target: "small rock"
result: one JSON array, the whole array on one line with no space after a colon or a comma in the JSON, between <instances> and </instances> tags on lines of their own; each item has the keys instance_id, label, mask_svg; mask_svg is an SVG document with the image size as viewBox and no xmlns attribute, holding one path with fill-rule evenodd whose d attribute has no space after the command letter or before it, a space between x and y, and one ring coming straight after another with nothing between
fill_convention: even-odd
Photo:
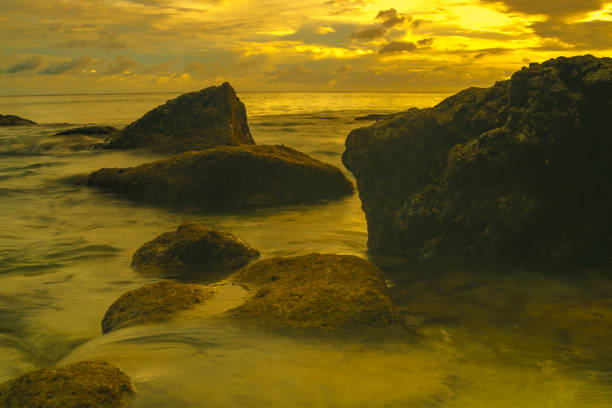
<instances>
[{"instance_id":1,"label":"small rock","mask_svg":"<svg viewBox=\"0 0 612 408\"><path fill-rule=\"evenodd\" d=\"M187 222L180 225L176 232L167 232L140 247L133 256L132 266L136 271L162 273L174 277L178 277L189 280L212 281L221 279L226 272L239 269L260 255L259 251L251 247L239 237L231 233L208 229L193 222Z\"/></svg>"},{"instance_id":2,"label":"small rock","mask_svg":"<svg viewBox=\"0 0 612 408\"><path fill-rule=\"evenodd\" d=\"M204 285L181 283L165 280L143 286L138 289L130 291L124 294L109 307L102 320L102 333L107 333L116 329L134 325L167 321L180 312L185 311L205 302L214 296L214 290Z\"/></svg>"},{"instance_id":3,"label":"small rock","mask_svg":"<svg viewBox=\"0 0 612 408\"><path fill-rule=\"evenodd\" d=\"M29 373L0 385L0 408L94 408L124 408L128 406L128 399L134 391L130 378L119 369L105 362L84 361L64 366L49 368Z\"/></svg>"},{"instance_id":4,"label":"small rock","mask_svg":"<svg viewBox=\"0 0 612 408\"><path fill-rule=\"evenodd\" d=\"M298 328L344 328L385 327L397 323L397 313L392 301L387 294L387 288L382 272L370 262L355 256L311 254L303 256L270 258L256 262L231 276L228 280L254 288L254 294L242 305L228 312L231 316L256 318L266 322Z\"/></svg>"},{"instance_id":5,"label":"small rock","mask_svg":"<svg viewBox=\"0 0 612 408\"><path fill-rule=\"evenodd\" d=\"M18 126L31 125L35 125L36 123L32 121L12 115L0 115L0 126Z\"/></svg>"}]
</instances>

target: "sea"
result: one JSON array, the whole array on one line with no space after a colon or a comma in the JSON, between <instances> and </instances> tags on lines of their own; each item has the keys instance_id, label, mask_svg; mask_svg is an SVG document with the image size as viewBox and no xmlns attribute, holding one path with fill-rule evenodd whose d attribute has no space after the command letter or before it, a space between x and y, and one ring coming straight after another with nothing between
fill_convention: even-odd
<instances>
[{"instance_id":1,"label":"sea","mask_svg":"<svg viewBox=\"0 0 612 408\"><path fill-rule=\"evenodd\" d=\"M36 369L90 359L102 359L119 367L133 379L136 391L133 407L283 407L546 408L612 408L612 273L609 268L580 267L522 262L479 263L460 259L420 261L387 257L367 251L367 225L358 194L337 201L223 213L207 213L196 209L170 208L129 201L123 196L74 184L69 180L104 167L128 167L152 161L162 156L143 151L39 149L45 138L61 130L84 125L124 126L178 94L0 96L0 113L17 115L38 122L37 126L0 127L0 383ZM334 333L284 331L225 319L188 316L170 322L125 328L101 336L101 321L106 310L121 294L163 277L139 274L130 268L131 256L138 247L164 232L171 231L187 220L239 235L266 257L322 253L351 254L369 259L382 269L407 328ZM372 124L354 118L374 113L382 114L435 105L448 95L429 93L238 93L246 107L251 131L257 144L285 144L341 168L354 181L341 162L345 139L352 129Z\"/></svg>"}]
</instances>

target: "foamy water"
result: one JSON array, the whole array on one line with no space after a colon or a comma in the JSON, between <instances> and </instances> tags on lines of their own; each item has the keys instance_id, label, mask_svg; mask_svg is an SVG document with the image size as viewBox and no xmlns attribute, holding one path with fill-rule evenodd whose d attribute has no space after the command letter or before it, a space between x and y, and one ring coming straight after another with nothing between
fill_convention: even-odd
<instances>
[{"instance_id":1,"label":"foamy water","mask_svg":"<svg viewBox=\"0 0 612 408\"><path fill-rule=\"evenodd\" d=\"M267 256L303 254L314 252L353 254L368 258L366 225L358 196L314 205L292 206L224 214L203 213L195 209L175 209L130 202L120 196L70 184L65 178L106 167L133 166L160 157L145 152L53 151L38 154L36 147L42 139L73 124L105 124L122 127L175 94L0 97L0 114L14 114L37 121L39 126L0 129L0 323L0 382L50 364L101 358L119 366L134 379L137 390L135 407L313 407L612 407L612 298L612 274L607 268L577 269L546 265L474 265L459 260L425 263L369 256L383 269L392 285L391 292L411 330L331 334L282 332L212 317L186 318L162 324L128 328L100 336L100 323L105 310L121 294L158 278L140 275L129 268L131 256L141 244L187 220L236 233ZM368 124L354 121L354 117L434 105L444 96L433 94L290 93L286 94L241 94L256 143L284 143L340 167L345 138L351 129Z\"/></svg>"}]
</instances>

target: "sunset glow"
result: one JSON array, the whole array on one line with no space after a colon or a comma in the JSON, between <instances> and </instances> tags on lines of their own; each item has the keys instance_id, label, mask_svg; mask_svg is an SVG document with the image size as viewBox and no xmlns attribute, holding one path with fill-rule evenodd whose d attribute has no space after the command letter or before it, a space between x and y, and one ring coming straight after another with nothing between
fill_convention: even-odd
<instances>
[{"instance_id":1,"label":"sunset glow","mask_svg":"<svg viewBox=\"0 0 612 408\"><path fill-rule=\"evenodd\" d=\"M2 46L0 57L0 83L2 94L185 91L229 80L240 91L455 91L471 85L487 86L529 63L561 55L592 54L605 57L612 48L612 4L602 0L545 2L522 0L448 0L403 2L388 0L307 0L296 3L273 0L248 1L244 0L111 0L100 2L89 0L60 0L52 2L33 0L8 0L0 3L0 35Z\"/></svg>"}]
</instances>

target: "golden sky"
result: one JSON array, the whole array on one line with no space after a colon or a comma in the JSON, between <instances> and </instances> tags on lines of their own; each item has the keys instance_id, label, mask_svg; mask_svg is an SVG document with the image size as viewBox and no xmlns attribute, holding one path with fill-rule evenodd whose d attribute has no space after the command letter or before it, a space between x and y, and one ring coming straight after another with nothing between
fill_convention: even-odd
<instances>
[{"instance_id":1,"label":"golden sky","mask_svg":"<svg viewBox=\"0 0 612 408\"><path fill-rule=\"evenodd\" d=\"M591 53L599 57L612 55L612 3L602 0L317 0L0 0L0 94L19 94L187 91L228 81L239 91L454 91L470 86L487 86L529 63L563 55L567 56Z\"/></svg>"}]
</instances>

